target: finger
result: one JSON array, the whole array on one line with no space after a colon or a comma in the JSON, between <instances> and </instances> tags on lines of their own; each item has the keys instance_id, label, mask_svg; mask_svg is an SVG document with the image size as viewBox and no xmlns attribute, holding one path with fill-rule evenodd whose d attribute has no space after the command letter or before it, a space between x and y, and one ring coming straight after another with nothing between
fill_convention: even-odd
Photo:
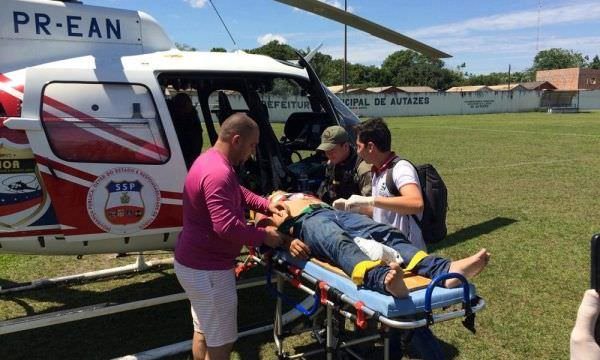
<instances>
[{"instance_id":1,"label":"finger","mask_svg":"<svg viewBox=\"0 0 600 360\"><path fill-rule=\"evenodd\" d=\"M306 259L307 257L307 256L304 251L300 248L299 248L295 250L297 255L295 256L302 259Z\"/></svg>"},{"instance_id":2,"label":"finger","mask_svg":"<svg viewBox=\"0 0 600 360\"><path fill-rule=\"evenodd\" d=\"M310 248L304 244L303 243L302 250L302 251L304 258L308 258L310 255Z\"/></svg>"},{"instance_id":3,"label":"finger","mask_svg":"<svg viewBox=\"0 0 600 360\"><path fill-rule=\"evenodd\" d=\"M302 246L303 250L306 254L310 254L310 249L307 244L302 243Z\"/></svg>"},{"instance_id":4,"label":"finger","mask_svg":"<svg viewBox=\"0 0 600 360\"><path fill-rule=\"evenodd\" d=\"M298 245L297 247L296 245L296 252L300 255L305 256L306 252L303 246Z\"/></svg>"},{"instance_id":5,"label":"finger","mask_svg":"<svg viewBox=\"0 0 600 360\"><path fill-rule=\"evenodd\" d=\"M600 299L598 293L594 290L587 290L584 295L583 299L579 308L575 327L582 330L593 333L595 326L600 310Z\"/></svg>"},{"instance_id":6,"label":"finger","mask_svg":"<svg viewBox=\"0 0 600 360\"><path fill-rule=\"evenodd\" d=\"M302 254L300 250L296 248L295 250L294 248L294 257L301 258L302 258L303 255Z\"/></svg>"}]
</instances>

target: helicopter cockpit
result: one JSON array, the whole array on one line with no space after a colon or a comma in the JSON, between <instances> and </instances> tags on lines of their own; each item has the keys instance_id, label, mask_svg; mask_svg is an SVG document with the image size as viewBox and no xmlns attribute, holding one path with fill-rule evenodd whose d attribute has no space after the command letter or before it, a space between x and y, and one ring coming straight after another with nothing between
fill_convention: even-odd
<instances>
[{"instance_id":1,"label":"helicopter cockpit","mask_svg":"<svg viewBox=\"0 0 600 360\"><path fill-rule=\"evenodd\" d=\"M205 148L215 143L217 136L217 127L230 115L237 112L245 112L258 123L260 131L260 138L256 155L237 170L244 185L258 193L266 194L276 189L316 191L324 174L325 156L314 151L320 142L320 136L326 127L340 123L337 114L343 112L350 113L341 102L335 105L344 107L331 112L333 106L331 98L325 94L320 83L316 86L305 78L276 74L252 73L219 73L163 72L158 77L159 82L164 91L167 102L178 94L184 93L190 96L198 113L198 117L206 130ZM351 126L358 122L357 117L340 116L342 125Z\"/></svg>"}]
</instances>

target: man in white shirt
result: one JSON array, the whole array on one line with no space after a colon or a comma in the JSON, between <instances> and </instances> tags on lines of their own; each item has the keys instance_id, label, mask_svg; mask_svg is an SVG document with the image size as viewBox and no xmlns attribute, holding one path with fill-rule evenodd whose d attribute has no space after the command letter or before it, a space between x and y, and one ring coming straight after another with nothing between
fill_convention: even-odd
<instances>
[{"instance_id":1,"label":"man in white shirt","mask_svg":"<svg viewBox=\"0 0 600 360\"><path fill-rule=\"evenodd\" d=\"M334 203L334 207L351 211L357 211L362 208L372 207L373 219L378 222L392 225L400 230L414 246L426 251L426 246L419 225L412 215L414 215L420 220L422 219L424 204L418 175L415 168L409 162L398 157L391 149L391 132L382 118L372 118L356 126L357 140L357 153L367 163L372 165L372 197L353 195L347 199L340 199ZM386 182L387 171L392 167L393 181L400 195L396 197L388 188Z\"/></svg>"},{"instance_id":2,"label":"man in white shirt","mask_svg":"<svg viewBox=\"0 0 600 360\"><path fill-rule=\"evenodd\" d=\"M426 252L426 246L419 225L413 217L414 214L420 221L423 215L424 203L419 180L416 170L409 162L398 157L391 149L391 132L382 118L371 118L355 127L356 134L357 153L367 163L372 165L372 196L353 195L346 199L338 199L332 204L335 208L348 211L366 213L372 211L373 220L394 226L402 232L414 246ZM419 351L423 354L428 354L432 358L443 357L443 353L433 334L429 328L410 330L406 337L417 339ZM395 197L388 188L386 182L387 170L393 168L392 179L400 195ZM393 330L392 338L399 340L400 334Z\"/></svg>"}]
</instances>

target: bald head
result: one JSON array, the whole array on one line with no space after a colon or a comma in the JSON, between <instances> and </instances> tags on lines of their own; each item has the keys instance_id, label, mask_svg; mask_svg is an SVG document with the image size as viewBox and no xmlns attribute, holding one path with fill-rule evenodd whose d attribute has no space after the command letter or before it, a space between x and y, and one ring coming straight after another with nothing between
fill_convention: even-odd
<instances>
[{"instance_id":1,"label":"bald head","mask_svg":"<svg viewBox=\"0 0 600 360\"><path fill-rule=\"evenodd\" d=\"M247 114L239 112L241 113L236 113L230 116L222 123L219 134L219 140L227 142L231 140L235 135L239 135L243 138L253 134L259 130L258 126L255 121L251 119Z\"/></svg>"}]
</instances>

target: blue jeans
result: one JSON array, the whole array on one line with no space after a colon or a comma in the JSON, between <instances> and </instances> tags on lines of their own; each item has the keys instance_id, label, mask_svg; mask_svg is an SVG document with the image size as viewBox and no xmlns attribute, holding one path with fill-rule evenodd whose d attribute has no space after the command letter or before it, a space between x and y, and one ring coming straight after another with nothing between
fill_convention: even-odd
<instances>
[{"instance_id":1,"label":"blue jeans","mask_svg":"<svg viewBox=\"0 0 600 360\"><path fill-rule=\"evenodd\" d=\"M415 255L422 251L411 244L405 236L396 228L386 224L378 223L366 216L354 213L339 211L328 208L321 208L298 218L294 226L294 236L301 239L308 245L313 256L336 264L347 274L352 274L358 263L370 260L352 239L359 237L375 240L395 249L404 258L405 264L409 264ZM413 271L420 275L432 278L448 272L450 260L432 255L427 255L415 265ZM366 272L363 281L363 287L382 293L387 294L384 283L385 276L389 270L389 266L382 265L372 268Z\"/></svg>"}]
</instances>

